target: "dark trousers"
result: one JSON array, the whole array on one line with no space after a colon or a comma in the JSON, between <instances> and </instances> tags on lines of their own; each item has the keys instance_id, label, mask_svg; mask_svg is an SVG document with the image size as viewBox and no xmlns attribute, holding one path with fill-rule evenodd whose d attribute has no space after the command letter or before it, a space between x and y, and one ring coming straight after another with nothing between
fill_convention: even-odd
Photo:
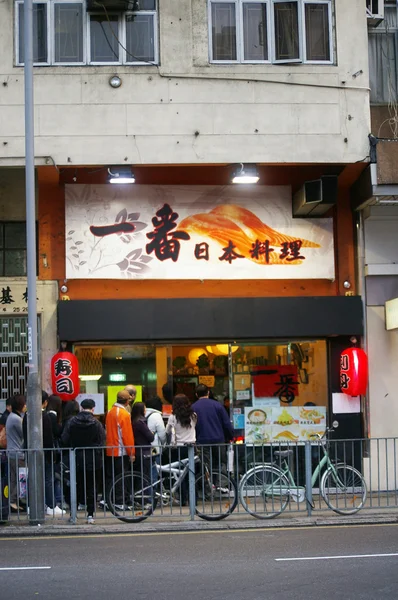
<instances>
[{"instance_id":1,"label":"dark trousers","mask_svg":"<svg viewBox=\"0 0 398 600\"><path fill-rule=\"evenodd\" d=\"M112 457L106 456L106 500L107 502L114 482L122 473L131 473L131 464L128 456L118 457ZM112 495L112 501L116 504L124 504L123 491L123 486L119 484L114 491L114 498Z\"/></svg>"},{"instance_id":2,"label":"dark trousers","mask_svg":"<svg viewBox=\"0 0 398 600\"><path fill-rule=\"evenodd\" d=\"M213 446L204 446L201 448L199 448L199 455L202 461L206 464L209 469L210 473L213 477L213 482L216 483L220 478L219 476L222 474L227 475L227 456L226 445L217 445Z\"/></svg>"},{"instance_id":3,"label":"dark trousers","mask_svg":"<svg viewBox=\"0 0 398 600\"><path fill-rule=\"evenodd\" d=\"M77 466L77 492L78 502L86 505L88 516L93 516L95 511L96 495L96 488L101 476L101 471L99 470L95 471L82 467Z\"/></svg>"}]
</instances>

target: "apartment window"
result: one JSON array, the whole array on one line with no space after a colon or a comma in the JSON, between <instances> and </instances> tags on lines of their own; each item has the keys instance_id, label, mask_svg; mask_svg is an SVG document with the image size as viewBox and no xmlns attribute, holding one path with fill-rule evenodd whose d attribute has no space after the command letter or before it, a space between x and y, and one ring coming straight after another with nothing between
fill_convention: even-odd
<instances>
[{"instance_id":1,"label":"apartment window","mask_svg":"<svg viewBox=\"0 0 398 600\"><path fill-rule=\"evenodd\" d=\"M112 12L98 8L95 12L88 11L86 1L74 2L48 0L34 4L34 61L36 65L137 64L158 63L157 0L142 0L138 3L132 4L134 11L128 12ZM16 0L16 63L21 66L24 61L24 6L22 0Z\"/></svg>"},{"instance_id":2,"label":"apartment window","mask_svg":"<svg viewBox=\"0 0 398 600\"><path fill-rule=\"evenodd\" d=\"M26 261L27 257L26 242L26 222L0 222L0 276L5 277L11 277L26 276Z\"/></svg>"},{"instance_id":3,"label":"apartment window","mask_svg":"<svg viewBox=\"0 0 398 600\"><path fill-rule=\"evenodd\" d=\"M332 25L331 0L286 0L209 0L210 62L221 63L302 63L314 63L329 64L333 63L332 48Z\"/></svg>"}]
</instances>

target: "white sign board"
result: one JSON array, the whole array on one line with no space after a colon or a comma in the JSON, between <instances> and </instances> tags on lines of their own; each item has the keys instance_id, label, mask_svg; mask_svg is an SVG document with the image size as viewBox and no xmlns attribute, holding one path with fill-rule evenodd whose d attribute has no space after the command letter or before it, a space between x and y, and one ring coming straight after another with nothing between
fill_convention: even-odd
<instances>
[{"instance_id":1,"label":"white sign board","mask_svg":"<svg viewBox=\"0 0 398 600\"><path fill-rule=\"evenodd\" d=\"M81 405L81 402L86 399L91 399L95 401L95 405L94 412L95 415L101 415L105 413L104 399L104 395L103 393L93 394L88 393L86 394L79 394L76 398L77 402Z\"/></svg>"},{"instance_id":2,"label":"white sign board","mask_svg":"<svg viewBox=\"0 0 398 600\"><path fill-rule=\"evenodd\" d=\"M385 302L385 307L386 330L392 330L398 328L398 298Z\"/></svg>"},{"instance_id":3,"label":"white sign board","mask_svg":"<svg viewBox=\"0 0 398 600\"><path fill-rule=\"evenodd\" d=\"M290 186L161 186L135 185L78 185L66 185L66 278L71 279L237 279L334 279L333 219L292 219L292 194Z\"/></svg>"}]
</instances>

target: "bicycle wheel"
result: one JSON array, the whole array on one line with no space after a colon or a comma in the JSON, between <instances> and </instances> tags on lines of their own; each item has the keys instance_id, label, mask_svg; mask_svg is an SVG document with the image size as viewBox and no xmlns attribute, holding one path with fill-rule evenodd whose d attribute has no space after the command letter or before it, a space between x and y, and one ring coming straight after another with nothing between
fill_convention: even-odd
<instances>
[{"instance_id":1,"label":"bicycle wheel","mask_svg":"<svg viewBox=\"0 0 398 600\"><path fill-rule=\"evenodd\" d=\"M235 481L228 475L221 473L213 474L213 479L205 470L204 474L197 477L195 482L196 502L196 514L201 518L208 521L215 521L223 519L230 515L235 509L237 505L238 499L237 487Z\"/></svg>"},{"instance_id":2,"label":"bicycle wheel","mask_svg":"<svg viewBox=\"0 0 398 600\"><path fill-rule=\"evenodd\" d=\"M352 466L341 463L328 468L322 477L320 490L322 496L326 503L334 512L344 515L350 515L359 511L365 504L367 493L366 483L361 473Z\"/></svg>"},{"instance_id":3,"label":"bicycle wheel","mask_svg":"<svg viewBox=\"0 0 398 600\"><path fill-rule=\"evenodd\" d=\"M108 505L112 514L122 521L128 523L137 523L144 520L152 514L156 507L157 501L157 497L154 491L154 486L144 477L137 473L126 472L117 478L114 482L108 494ZM124 503L118 504L120 497L124 498Z\"/></svg>"},{"instance_id":4,"label":"bicycle wheel","mask_svg":"<svg viewBox=\"0 0 398 600\"><path fill-rule=\"evenodd\" d=\"M284 511L289 500L289 496L288 489L291 487L287 478L280 469L271 465L259 465L246 473L242 479L239 488L239 498L242 505L247 512L258 519L267 519L275 517Z\"/></svg>"}]
</instances>

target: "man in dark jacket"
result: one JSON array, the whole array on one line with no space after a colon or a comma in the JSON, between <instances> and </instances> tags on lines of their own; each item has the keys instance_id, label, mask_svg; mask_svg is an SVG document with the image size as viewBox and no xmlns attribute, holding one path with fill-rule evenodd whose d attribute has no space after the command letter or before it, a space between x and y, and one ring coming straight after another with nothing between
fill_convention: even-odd
<instances>
[{"instance_id":1,"label":"man in dark jacket","mask_svg":"<svg viewBox=\"0 0 398 600\"><path fill-rule=\"evenodd\" d=\"M45 471L44 475L45 481L45 494L46 514L49 516L61 516L65 514L65 510L58 506L56 502L62 503L60 483L56 479L54 466L55 456L53 432L51 417L46 411L49 395L42 389L42 431L44 455L45 458L44 463ZM27 412L23 421L24 448L29 450L28 441L28 426L29 412ZM34 493L34 488L31 481L30 488L31 492ZM34 460L34 454L29 457Z\"/></svg>"},{"instance_id":2,"label":"man in dark jacket","mask_svg":"<svg viewBox=\"0 0 398 600\"><path fill-rule=\"evenodd\" d=\"M77 490L79 502L87 505L87 523L94 524L94 517L96 494L96 485L101 476L103 448L106 443L105 430L99 421L94 417L95 401L92 399L86 399L81 402L81 412L77 415L69 420L61 436L61 441L64 447L76 448L76 458Z\"/></svg>"},{"instance_id":3,"label":"man in dark jacket","mask_svg":"<svg viewBox=\"0 0 398 600\"><path fill-rule=\"evenodd\" d=\"M209 398L209 388L203 384L199 384L196 388L196 395L198 399L192 406L193 411L197 414L196 433L196 442L199 446L203 445L202 452L202 458L208 465L214 473L226 472L226 464L227 460L225 444L233 439L234 433L230 420L223 406L219 402Z\"/></svg>"}]
</instances>

